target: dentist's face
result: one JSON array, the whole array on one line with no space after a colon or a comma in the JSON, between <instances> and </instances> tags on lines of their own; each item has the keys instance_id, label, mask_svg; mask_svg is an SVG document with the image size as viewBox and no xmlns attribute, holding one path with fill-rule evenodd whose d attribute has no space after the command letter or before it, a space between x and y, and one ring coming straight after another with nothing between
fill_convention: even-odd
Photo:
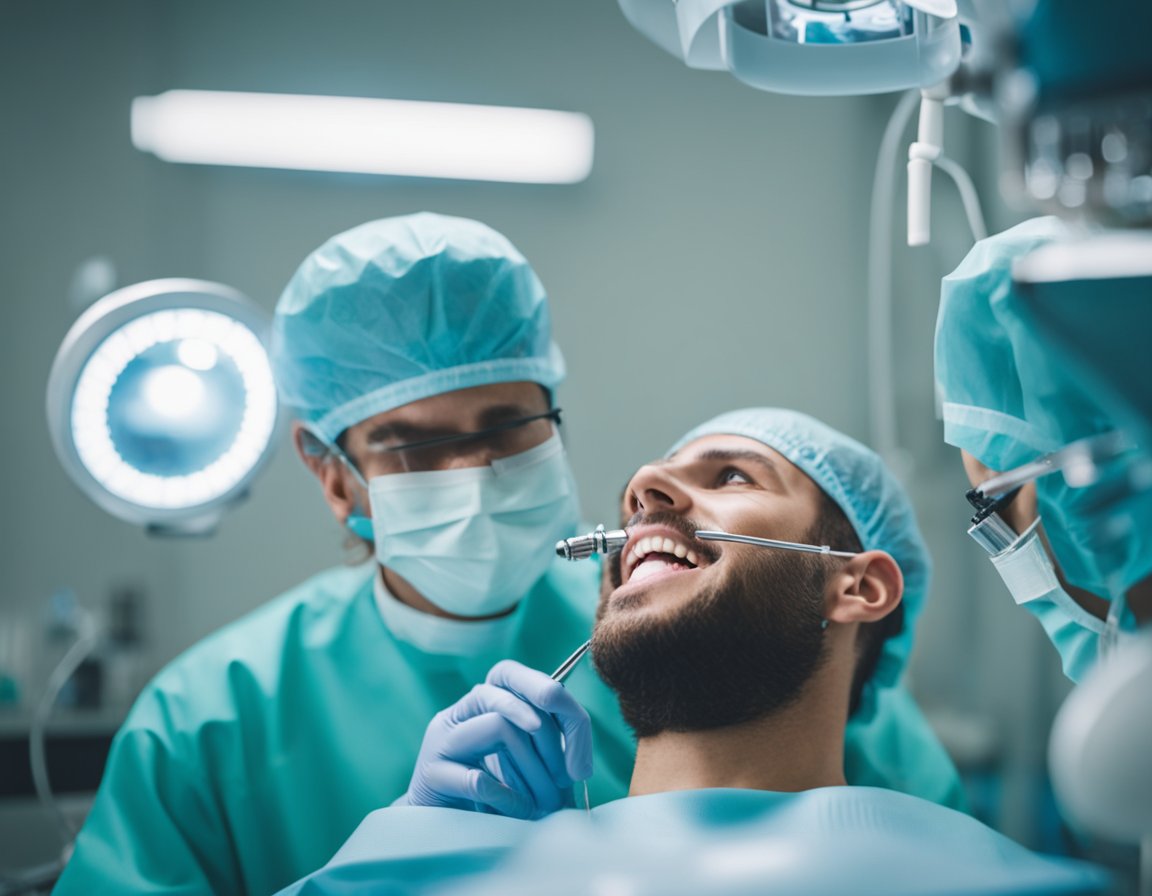
<instances>
[{"instance_id":1,"label":"dentist's face","mask_svg":"<svg viewBox=\"0 0 1152 896\"><path fill-rule=\"evenodd\" d=\"M593 639L593 659L602 677L619 695L624 716L640 738L671 731L706 730L760 718L796 700L824 658L823 617L829 558L754 546L700 541L693 535L697 529L713 529L781 540L808 542L818 522L822 494L810 479L775 451L754 440L735 436L709 436L689 444L669 460L647 465L635 473L624 495L623 513L631 535L621 554L610 559L609 580L601 599Z\"/></svg>"}]
</instances>

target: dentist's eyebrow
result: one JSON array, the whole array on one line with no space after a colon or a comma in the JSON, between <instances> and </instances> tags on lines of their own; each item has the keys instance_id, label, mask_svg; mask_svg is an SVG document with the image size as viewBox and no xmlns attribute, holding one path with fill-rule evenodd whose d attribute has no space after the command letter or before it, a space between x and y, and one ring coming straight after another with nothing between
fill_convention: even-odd
<instances>
[{"instance_id":1,"label":"dentist's eyebrow","mask_svg":"<svg viewBox=\"0 0 1152 896\"><path fill-rule=\"evenodd\" d=\"M366 439L370 445L392 441L408 442L448 435L465 434L469 430L443 425L426 425L399 420L380 424L369 432ZM531 416L532 411L528 406L520 403L505 403L485 408L480 414L478 420L480 430L499 425L523 417Z\"/></svg>"}]
</instances>

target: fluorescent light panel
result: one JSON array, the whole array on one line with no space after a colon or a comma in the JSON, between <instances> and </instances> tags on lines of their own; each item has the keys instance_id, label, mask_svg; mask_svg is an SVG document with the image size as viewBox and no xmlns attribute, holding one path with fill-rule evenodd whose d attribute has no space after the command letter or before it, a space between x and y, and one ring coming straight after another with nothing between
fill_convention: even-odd
<instances>
[{"instance_id":1,"label":"fluorescent light panel","mask_svg":"<svg viewBox=\"0 0 1152 896\"><path fill-rule=\"evenodd\" d=\"M550 110L364 98L230 92L172 90L153 97L138 97L132 103L131 126L133 145L171 162L529 183L576 183L586 178L593 162L594 133L590 118L584 114Z\"/></svg>"}]
</instances>

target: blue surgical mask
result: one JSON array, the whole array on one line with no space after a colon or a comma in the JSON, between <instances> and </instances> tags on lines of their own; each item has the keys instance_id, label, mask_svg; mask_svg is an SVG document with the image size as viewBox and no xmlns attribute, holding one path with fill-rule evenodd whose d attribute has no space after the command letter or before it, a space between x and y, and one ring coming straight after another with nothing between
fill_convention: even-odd
<instances>
[{"instance_id":1,"label":"blue surgical mask","mask_svg":"<svg viewBox=\"0 0 1152 896\"><path fill-rule=\"evenodd\" d=\"M1130 487L1127 482L1115 482L1107 478L1091 486L1078 488L1069 487L1060 476L1050 476L1037 482L1037 495L1051 546L1067 582L1103 598L1114 599L1117 593L1124 593L1152 573L1152 492Z\"/></svg>"},{"instance_id":2,"label":"blue surgical mask","mask_svg":"<svg viewBox=\"0 0 1152 896\"><path fill-rule=\"evenodd\" d=\"M1071 681L1080 682L1096 662L1102 637L1106 630L1106 623L1081 608L1061 585L1051 561L1038 535L1039 519L1010 547L990 559L1016 602L1024 607L1038 619L1061 657L1064 673Z\"/></svg>"},{"instance_id":3,"label":"blue surgical mask","mask_svg":"<svg viewBox=\"0 0 1152 896\"><path fill-rule=\"evenodd\" d=\"M386 475L372 478L368 484L372 517L370 522L360 515L350 516L346 524L357 535L374 541L377 561L409 582L420 594L447 612L463 616L489 616L506 611L522 600L554 561L554 544L575 531L579 519L577 487L558 434L540 445L517 455L494 460L486 466Z\"/></svg>"}]
</instances>

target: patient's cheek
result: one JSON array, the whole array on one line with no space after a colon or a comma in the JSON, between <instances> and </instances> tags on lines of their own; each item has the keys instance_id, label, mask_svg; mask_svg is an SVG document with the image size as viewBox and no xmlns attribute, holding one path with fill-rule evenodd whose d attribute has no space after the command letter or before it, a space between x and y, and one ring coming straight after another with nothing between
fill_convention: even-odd
<instances>
[{"instance_id":1,"label":"patient's cheek","mask_svg":"<svg viewBox=\"0 0 1152 896\"><path fill-rule=\"evenodd\" d=\"M622 559L622 551L616 550L610 552L602 568L601 581L601 596L607 595L612 590L620 586L622 579L621 565Z\"/></svg>"}]
</instances>

